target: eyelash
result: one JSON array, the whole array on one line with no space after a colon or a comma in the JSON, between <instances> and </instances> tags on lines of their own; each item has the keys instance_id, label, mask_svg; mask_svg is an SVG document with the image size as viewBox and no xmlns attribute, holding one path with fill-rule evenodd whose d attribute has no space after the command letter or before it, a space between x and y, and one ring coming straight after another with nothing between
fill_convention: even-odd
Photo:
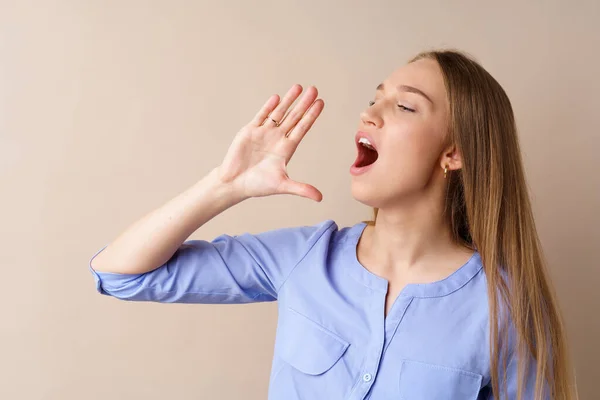
<instances>
[{"instance_id":1,"label":"eyelash","mask_svg":"<svg viewBox=\"0 0 600 400\"><path fill-rule=\"evenodd\" d=\"M410 112L415 112L415 110L407 107L400 104L398 104L397 107L403 111ZM376 103L373 101L369 101L369 106L372 106Z\"/></svg>"}]
</instances>

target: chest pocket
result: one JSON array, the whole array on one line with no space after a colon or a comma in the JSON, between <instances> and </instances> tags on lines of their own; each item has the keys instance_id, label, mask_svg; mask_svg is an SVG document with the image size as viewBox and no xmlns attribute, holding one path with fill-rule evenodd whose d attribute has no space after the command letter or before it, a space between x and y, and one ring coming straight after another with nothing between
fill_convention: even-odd
<instances>
[{"instance_id":1,"label":"chest pocket","mask_svg":"<svg viewBox=\"0 0 600 400\"><path fill-rule=\"evenodd\" d=\"M401 363L399 386L400 400L477 400L481 388L482 376L471 372L435 365L405 360Z\"/></svg>"},{"instance_id":2,"label":"chest pocket","mask_svg":"<svg viewBox=\"0 0 600 400\"><path fill-rule=\"evenodd\" d=\"M310 375L321 375L331 369L347 350L349 343L334 333L328 330L317 323L293 310L288 308L279 316L280 322L276 342L276 350L281 358L287 363L302 373Z\"/></svg>"}]
</instances>

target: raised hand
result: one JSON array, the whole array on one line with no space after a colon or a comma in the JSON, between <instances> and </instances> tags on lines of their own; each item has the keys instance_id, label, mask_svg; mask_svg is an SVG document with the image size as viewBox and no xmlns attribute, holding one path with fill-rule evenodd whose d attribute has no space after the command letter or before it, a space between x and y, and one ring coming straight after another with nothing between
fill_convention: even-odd
<instances>
[{"instance_id":1,"label":"raised hand","mask_svg":"<svg viewBox=\"0 0 600 400\"><path fill-rule=\"evenodd\" d=\"M318 201L322 201L322 193L312 185L295 181L288 176L286 167L300 142L323 110L324 102L317 98L318 93L316 87L309 87L294 107L288 110L302 92L301 85L293 85L281 101L279 95L273 95L264 105L249 124L243 127L235 137L219 169L220 180L233 186L243 198L267 196L277 194L289 194L301 196Z\"/></svg>"}]
</instances>

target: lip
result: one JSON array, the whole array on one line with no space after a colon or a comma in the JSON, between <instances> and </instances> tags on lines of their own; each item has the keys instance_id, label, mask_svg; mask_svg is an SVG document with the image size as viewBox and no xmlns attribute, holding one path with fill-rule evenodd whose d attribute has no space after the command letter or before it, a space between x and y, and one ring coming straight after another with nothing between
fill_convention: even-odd
<instances>
[{"instance_id":1,"label":"lip","mask_svg":"<svg viewBox=\"0 0 600 400\"><path fill-rule=\"evenodd\" d=\"M362 138L366 138L377 152L377 145L371 135L366 132L362 131L358 131L355 136L355 144L358 150L358 146L363 146L358 142ZM363 174L373 167L374 163L363 167L358 167L353 163L350 168L350 174L354 176L358 176Z\"/></svg>"},{"instance_id":2,"label":"lip","mask_svg":"<svg viewBox=\"0 0 600 400\"><path fill-rule=\"evenodd\" d=\"M353 164L350 168L350 174L354 176L358 176L363 174L367 172L370 168L371 169L374 164L372 164L362 167L357 167Z\"/></svg>"}]
</instances>

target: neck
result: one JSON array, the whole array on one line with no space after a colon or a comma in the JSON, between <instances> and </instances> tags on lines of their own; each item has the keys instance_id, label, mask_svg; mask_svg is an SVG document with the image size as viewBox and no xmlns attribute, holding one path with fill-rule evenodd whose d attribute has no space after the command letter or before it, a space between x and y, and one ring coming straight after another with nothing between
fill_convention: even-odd
<instances>
[{"instance_id":1,"label":"neck","mask_svg":"<svg viewBox=\"0 0 600 400\"><path fill-rule=\"evenodd\" d=\"M382 268L382 271L396 271L403 270L454 258L457 253L463 253L464 249L453 240L449 224L442 212L442 206L433 206L421 200L410 206L403 205L402 207L380 209L374 226L370 226L363 245L363 254Z\"/></svg>"}]
</instances>

